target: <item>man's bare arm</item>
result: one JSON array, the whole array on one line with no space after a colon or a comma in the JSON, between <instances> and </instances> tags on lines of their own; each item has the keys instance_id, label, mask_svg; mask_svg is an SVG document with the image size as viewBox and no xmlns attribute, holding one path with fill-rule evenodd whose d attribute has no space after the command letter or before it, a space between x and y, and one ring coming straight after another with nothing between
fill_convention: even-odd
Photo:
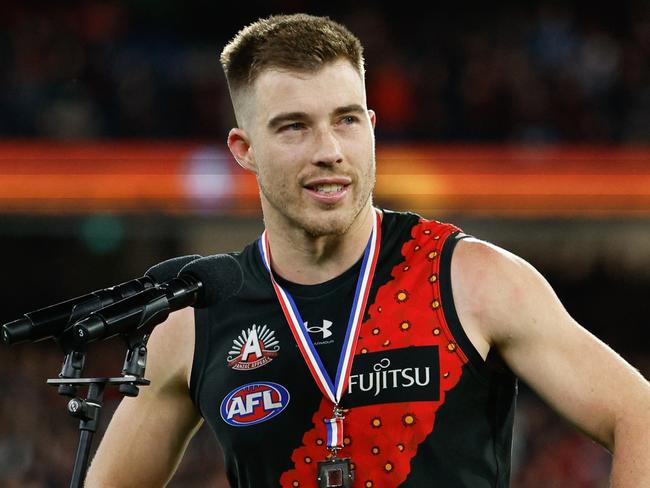
<instances>
[{"instance_id":1,"label":"man's bare arm","mask_svg":"<svg viewBox=\"0 0 650 488\"><path fill-rule=\"evenodd\" d=\"M452 263L452 282L460 318L470 337L484 355L486 347L495 347L514 372L528 384L555 410L613 453L612 486L616 488L636 488L650 485L650 384L617 354L574 321L563 307L550 286L536 270L523 260L494 246L473 239L459 242ZM608 306L595 302L593 306Z\"/></svg>"},{"instance_id":2,"label":"man's bare arm","mask_svg":"<svg viewBox=\"0 0 650 488\"><path fill-rule=\"evenodd\" d=\"M90 467L85 486L90 488L153 487L164 486L172 476L190 439L201 423L200 417L189 396L188 381L192 363L194 344L194 324L193 309L189 308L172 314L168 320L155 329L148 343L148 357L146 375L152 384L141 388L137 398L124 398L116 411L104 436Z\"/></svg>"}]
</instances>

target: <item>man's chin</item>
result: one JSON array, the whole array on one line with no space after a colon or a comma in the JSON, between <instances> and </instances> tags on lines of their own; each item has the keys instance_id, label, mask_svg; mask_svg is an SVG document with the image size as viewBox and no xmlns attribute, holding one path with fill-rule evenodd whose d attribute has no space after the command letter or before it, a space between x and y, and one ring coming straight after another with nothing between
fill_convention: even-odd
<instances>
[{"instance_id":1,"label":"man's chin","mask_svg":"<svg viewBox=\"0 0 650 488\"><path fill-rule=\"evenodd\" d=\"M301 223L301 225L307 235L311 237L339 236L345 234L351 226L354 220L354 215L347 209L333 209L322 209L319 211L310 212L309 216L306 216Z\"/></svg>"},{"instance_id":2,"label":"man's chin","mask_svg":"<svg viewBox=\"0 0 650 488\"><path fill-rule=\"evenodd\" d=\"M312 210L306 213L305 217L301 223L304 230L310 237L341 236L345 234L349 231L360 216L364 208L363 206L360 208L341 205L327 208L323 208Z\"/></svg>"},{"instance_id":3,"label":"man's chin","mask_svg":"<svg viewBox=\"0 0 650 488\"><path fill-rule=\"evenodd\" d=\"M340 236L345 234L350 227L350 223L334 221L325 221L323 218L323 222L318 222L313 220L303 225L304 230L306 234L313 238L331 236Z\"/></svg>"}]
</instances>

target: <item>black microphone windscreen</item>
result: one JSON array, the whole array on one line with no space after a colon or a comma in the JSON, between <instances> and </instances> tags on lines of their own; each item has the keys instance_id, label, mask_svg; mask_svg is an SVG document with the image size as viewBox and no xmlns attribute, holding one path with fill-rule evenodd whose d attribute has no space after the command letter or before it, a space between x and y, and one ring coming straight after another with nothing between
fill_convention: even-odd
<instances>
[{"instance_id":1,"label":"black microphone windscreen","mask_svg":"<svg viewBox=\"0 0 650 488\"><path fill-rule=\"evenodd\" d=\"M202 257L196 254L194 255L189 255L172 258L152 266L144 275L154 280L154 282L160 284L168 281L176 277L181 269L188 264Z\"/></svg>"},{"instance_id":2,"label":"black microphone windscreen","mask_svg":"<svg viewBox=\"0 0 650 488\"><path fill-rule=\"evenodd\" d=\"M243 283L243 273L241 267L235 258L227 254L217 254L196 260L188 264L180 271L179 276L190 275L202 283L202 292L194 307L199 308L207 307L229 298L239 292Z\"/></svg>"}]
</instances>

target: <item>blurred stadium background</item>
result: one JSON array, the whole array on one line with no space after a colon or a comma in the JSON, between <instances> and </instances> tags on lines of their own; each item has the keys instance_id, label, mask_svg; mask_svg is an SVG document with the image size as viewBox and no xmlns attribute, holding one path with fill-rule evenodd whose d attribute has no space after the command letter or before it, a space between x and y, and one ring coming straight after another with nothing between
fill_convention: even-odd
<instances>
[{"instance_id":1,"label":"blurred stadium background","mask_svg":"<svg viewBox=\"0 0 650 488\"><path fill-rule=\"evenodd\" d=\"M254 180L235 166L223 142L233 119L218 59L219 51L241 26L268 14L302 11L328 15L347 24L366 44L368 102L377 112L378 168L377 203L390 209L412 209L427 217L454 222L467 232L508 248L526 258L545 274L571 313L648 376L650 372L649 328L650 291L650 5L647 1L599 2L500 2L496 5L427 5L415 9L399 2L322 2L296 0L251 2L237 8L215 2L125 1L0 2L0 250L3 264L1 324L23 313L142 275L149 266L177 254L229 252L256 238L262 227ZM66 400L44 382L59 373L62 355L54 341L0 348L0 487L67 487L78 438L77 422L65 414ZM549 411L525 385L521 385L515 435L512 486L516 488L598 488L607 486L608 455ZM207 427L194 439L170 487L225 486L220 450ZM92 346L86 374L118 375L125 350L117 340ZM109 391L102 415L103 431L120 397Z\"/></svg>"}]
</instances>

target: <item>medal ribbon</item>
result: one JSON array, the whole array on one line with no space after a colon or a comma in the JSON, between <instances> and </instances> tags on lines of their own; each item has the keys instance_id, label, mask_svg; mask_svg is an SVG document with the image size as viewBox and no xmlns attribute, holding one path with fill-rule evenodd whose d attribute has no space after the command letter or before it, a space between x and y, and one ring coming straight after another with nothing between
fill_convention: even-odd
<instances>
[{"instance_id":1,"label":"medal ribbon","mask_svg":"<svg viewBox=\"0 0 650 488\"><path fill-rule=\"evenodd\" d=\"M336 448L338 449L344 447L343 438L343 423L344 417L334 417L329 419L325 419L324 421L326 425L327 439L327 444L328 448Z\"/></svg>"},{"instance_id":2,"label":"medal ribbon","mask_svg":"<svg viewBox=\"0 0 650 488\"><path fill-rule=\"evenodd\" d=\"M381 217L379 211L375 209L372 232L364 253L362 264L355 291L354 299L347 326L346 333L338 364L335 381L333 382L323 365L310 337L297 307L291 295L275 281L271 266L271 256L266 229L258 242L264 263L270 275L273 286L284 314L298 346L304 358L316 383L321 391L334 405L338 405L348 383L357 342L359 330L363 318L379 252L381 236Z\"/></svg>"}]
</instances>

